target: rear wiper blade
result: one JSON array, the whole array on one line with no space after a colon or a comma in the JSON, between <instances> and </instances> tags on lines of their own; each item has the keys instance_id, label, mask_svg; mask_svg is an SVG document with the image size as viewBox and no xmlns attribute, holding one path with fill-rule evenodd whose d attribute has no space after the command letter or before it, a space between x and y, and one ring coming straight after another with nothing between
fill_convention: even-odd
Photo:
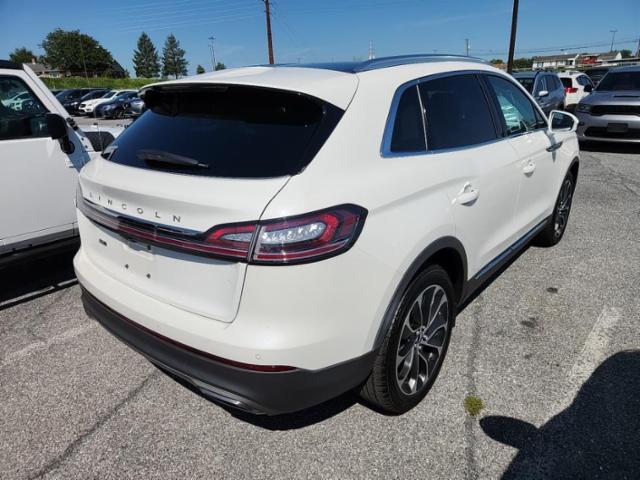
<instances>
[{"instance_id":1,"label":"rear wiper blade","mask_svg":"<svg viewBox=\"0 0 640 480\"><path fill-rule=\"evenodd\" d=\"M203 168L210 168L209 164L201 162L195 159L165 151L144 149L144 150L137 150L137 157L141 160L163 163L173 165L194 167Z\"/></svg>"}]
</instances>

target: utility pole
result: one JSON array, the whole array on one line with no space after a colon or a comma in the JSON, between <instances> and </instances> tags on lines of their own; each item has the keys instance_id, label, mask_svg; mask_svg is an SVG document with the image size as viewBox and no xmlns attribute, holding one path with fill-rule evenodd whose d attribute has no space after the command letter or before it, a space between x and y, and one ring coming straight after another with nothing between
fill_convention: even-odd
<instances>
[{"instance_id":1,"label":"utility pole","mask_svg":"<svg viewBox=\"0 0 640 480\"><path fill-rule=\"evenodd\" d=\"M263 0L265 5L266 23L267 32L268 48L269 64L274 64L274 58L272 40L271 20L270 5L269 0Z\"/></svg>"},{"instance_id":2,"label":"utility pole","mask_svg":"<svg viewBox=\"0 0 640 480\"><path fill-rule=\"evenodd\" d=\"M216 71L216 64L214 46L215 37L211 36L212 37L208 37L211 57L212 67L212 71Z\"/></svg>"},{"instance_id":3,"label":"utility pole","mask_svg":"<svg viewBox=\"0 0 640 480\"><path fill-rule=\"evenodd\" d=\"M88 77L86 63L83 48L82 42L82 38L80 38L79 43L84 69L85 77L87 84L88 85L89 85L89 81Z\"/></svg>"},{"instance_id":4,"label":"utility pole","mask_svg":"<svg viewBox=\"0 0 640 480\"><path fill-rule=\"evenodd\" d=\"M615 30L610 30L610 33L612 33L612 39L611 43L610 52L613 52L614 41L616 32L617 32L617 29L613 29Z\"/></svg>"},{"instance_id":5,"label":"utility pole","mask_svg":"<svg viewBox=\"0 0 640 480\"><path fill-rule=\"evenodd\" d=\"M513 61L515 46L516 35L517 25L517 20L519 4L519 0L514 0L513 4L513 8L511 29L510 42L508 58L507 69L507 73L512 73L513 69Z\"/></svg>"},{"instance_id":6,"label":"utility pole","mask_svg":"<svg viewBox=\"0 0 640 480\"><path fill-rule=\"evenodd\" d=\"M640 57L640 36L639 34L638 41L636 52L636 57Z\"/></svg>"},{"instance_id":7,"label":"utility pole","mask_svg":"<svg viewBox=\"0 0 640 480\"><path fill-rule=\"evenodd\" d=\"M466 56L469 56L469 47L470 47L469 43L469 39L467 37L465 40Z\"/></svg>"}]
</instances>

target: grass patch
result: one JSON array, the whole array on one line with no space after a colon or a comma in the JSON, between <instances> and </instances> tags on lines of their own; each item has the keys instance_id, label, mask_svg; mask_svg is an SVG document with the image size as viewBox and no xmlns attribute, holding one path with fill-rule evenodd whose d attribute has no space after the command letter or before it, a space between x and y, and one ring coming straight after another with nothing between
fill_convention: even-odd
<instances>
[{"instance_id":1,"label":"grass patch","mask_svg":"<svg viewBox=\"0 0 640 480\"><path fill-rule=\"evenodd\" d=\"M468 414L474 417L478 415L485 406L483 402L479 397L470 395L464 399L464 407Z\"/></svg>"},{"instance_id":2,"label":"grass patch","mask_svg":"<svg viewBox=\"0 0 640 480\"><path fill-rule=\"evenodd\" d=\"M162 80L160 79L134 78L119 78L97 77L90 77L87 79L83 77L65 77L61 78L41 78L46 85L51 89L84 88L88 87L95 88L126 89L138 89L148 84Z\"/></svg>"}]
</instances>

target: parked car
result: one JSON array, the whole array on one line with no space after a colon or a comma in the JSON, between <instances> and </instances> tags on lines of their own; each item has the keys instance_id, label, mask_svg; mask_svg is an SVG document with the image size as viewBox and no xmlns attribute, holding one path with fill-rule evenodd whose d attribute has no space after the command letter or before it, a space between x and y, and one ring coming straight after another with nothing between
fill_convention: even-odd
<instances>
[{"instance_id":1,"label":"parked car","mask_svg":"<svg viewBox=\"0 0 640 480\"><path fill-rule=\"evenodd\" d=\"M55 96L58 100L65 108L65 109L73 103L79 101L84 95L96 89L88 88L78 88L74 89L68 89L63 91Z\"/></svg>"},{"instance_id":2,"label":"parked car","mask_svg":"<svg viewBox=\"0 0 640 480\"><path fill-rule=\"evenodd\" d=\"M124 108L126 114L132 117L137 117L141 115L146 109L145 105L144 100L138 97L139 98L134 98L124 103Z\"/></svg>"},{"instance_id":3,"label":"parked car","mask_svg":"<svg viewBox=\"0 0 640 480\"><path fill-rule=\"evenodd\" d=\"M108 102L102 103L94 108L94 116L97 118L124 118L126 113L125 107L125 103L137 97L137 92L128 91L120 94L112 100Z\"/></svg>"},{"instance_id":4,"label":"parked car","mask_svg":"<svg viewBox=\"0 0 640 480\"><path fill-rule=\"evenodd\" d=\"M77 201L81 248L74 261L86 311L116 336L164 370L216 401L253 412L275 414L307 408L351 389L358 389L369 402L389 412L402 413L416 405L430 389L444 360L458 308L530 241L549 246L559 242L565 231L578 172L577 118L566 112L552 112L549 123L534 99L506 73L468 57L426 55L383 58L363 62L271 67L250 67L149 85L142 90L148 110L80 173Z\"/></svg>"},{"instance_id":5,"label":"parked car","mask_svg":"<svg viewBox=\"0 0 640 480\"><path fill-rule=\"evenodd\" d=\"M518 72L513 74L514 78L534 97L547 116L553 110L564 110L565 106L565 92L564 87L557 74L552 72L542 71L534 71L530 72Z\"/></svg>"},{"instance_id":6,"label":"parked car","mask_svg":"<svg viewBox=\"0 0 640 480\"><path fill-rule=\"evenodd\" d=\"M579 72L563 72L558 74L565 88L565 93L566 97L565 102L565 108L569 111L573 111L581 99L588 95L594 88L590 79L586 74Z\"/></svg>"},{"instance_id":7,"label":"parked car","mask_svg":"<svg viewBox=\"0 0 640 480\"><path fill-rule=\"evenodd\" d=\"M101 97L83 102L79 105L78 110L83 113L89 115L93 115L94 109L99 105L113 100L119 95L126 92L135 92L135 90L110 90Z\"/></svg>"},{"instance_id":8,"label":"parked car","mask_svg":"<svg viewBox=\"0 0 640 480\"><path fill-rule=\"evenodd\" d=\"M612 69L605 75L590 95L582 99L576 109L576 114L580 121L578 132L579 140L594 140L611 142L640 143L640 66L630 66Z\"/></svg>"},{"instance_id":9,"label":"parked car","mask_svg":"<svg viewBox=\"0 0 640 480\"><path fill-rule=\"evenodd\" d=\"M109 89L100 88L98 89L91 89L80 98L75 98L63 104L63 105L68 112L75 115L79 114L79 105L84 102L94 99L102 97Z\"/></svg>"},{"instance_id":10,"label":"parked car","mask_svg":"<svg viewBox=\"0 0 640 480\"><path fill-rule=\"evenodd\" d=\"M59 89L51 89L51 92L54 96L64 91L65 90Z\"/></svg>"},{"instance_id":11,"label":"parked car","mask_svg":"<svg viewBox=\"0 0 640 480\"><path fill-rule=\"evenodd\" d=\"M611 69L608 67L596 67L585 70L585 75L589 76L594 86L597 86L600 81L607 73Z\"/></svg>"},{"instance_id":12,"label":"parked car","mask_svg":"<svg viewBox=\"0 0 640 480\"><path fill-rule=\"evenodd\" d=\"M86 133L77 128L73 122L64 119L69 116L63 106L27 65L0 60L0 184L0 258L0 269L23 259L78 247L78 236L74 200L78 171L98 150L97 136L104 142L116 130ZM21 98L19 109L16 102L17 97Z\"/></svg>"}]
</instances>

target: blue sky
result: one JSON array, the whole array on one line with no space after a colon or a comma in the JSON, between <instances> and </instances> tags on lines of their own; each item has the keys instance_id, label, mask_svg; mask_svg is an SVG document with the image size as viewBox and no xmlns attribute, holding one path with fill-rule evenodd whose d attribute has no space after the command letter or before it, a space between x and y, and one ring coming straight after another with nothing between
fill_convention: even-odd
<instances>
[{"instance_id":1,"label":"blue sky","mask_svg":"<svg viewBox=\"0 0 640 480\"><path fill-rule=\"evenodd\" d=\"M507 56L512 0L313 0L273 0L274 48L277 62L348 60L367 57L370 40L377 56L422 52L464 53L466 37L470 42L470 54L489 58ZM264 4L259 0L68 0L63 2L47 0L0 0L0 58L6 58L15 47L24 46L42 54L38 45L47 33L55 28L78 29L96 38L133 74L132 54L141 31L148 32L160 52L168 33L173 33L186 51L190 74L194 73L197 63L210 70L208 36L215 36L215 56L229 67L267 62ZM517 56L560 53L563 47L568 51L608 51L612 28L617 30L615 47L635 50L640 32L640 0L521 0L516 51Z\"/></svg>"}]
</instances>

